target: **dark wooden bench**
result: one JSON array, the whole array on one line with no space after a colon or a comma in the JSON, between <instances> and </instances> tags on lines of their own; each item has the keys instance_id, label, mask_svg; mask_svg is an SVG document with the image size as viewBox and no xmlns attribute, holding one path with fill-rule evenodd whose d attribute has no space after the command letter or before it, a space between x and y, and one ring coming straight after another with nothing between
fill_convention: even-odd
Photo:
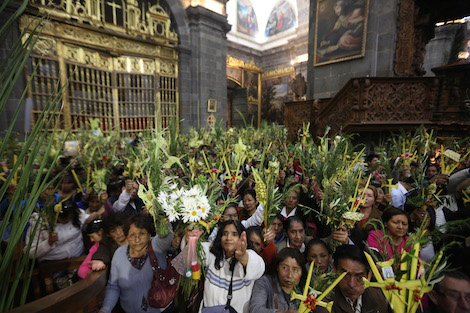
<instances>
[{"instance_id":1,"label":"dark wooden bench","mask_svg":"<svg viewBox=\"0 0 470 313\"><path fill-rule=\"evenodd\" d=\"M48 295L54 292L53 281L52 277L54 273L62 271L69 270L78 269L85 259L87 257L84 255L82 256L60 260L46 261L40 262L38 267L39 273L39 278L44 282L45 288L45 295ZM35 297L36 299L40 298L40 294L38 297L35 290Z\"/></svg>"},{"instance_id":2,"label":"dark wooden bench","mask_svg":"<svg viewBox=\"0 0 470 313\"><path fill-rule=\"evenodd\" d=\"M106 271L102 271L98 272L90 272L86 278L68 287L22 306L9 311L11 313L48 313L52 312L71 313L86 313L97 312L101 305L104 295L107 278Z\"/></svg>"}]
</instances>

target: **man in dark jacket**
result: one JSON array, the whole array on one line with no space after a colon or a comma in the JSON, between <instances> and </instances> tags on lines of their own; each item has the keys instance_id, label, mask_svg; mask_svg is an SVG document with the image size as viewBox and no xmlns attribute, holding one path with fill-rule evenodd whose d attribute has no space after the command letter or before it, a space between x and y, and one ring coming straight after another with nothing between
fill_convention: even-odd
<instances>
[{"instance_id":1,"label":"man in dark jacket","mask_svg":"<svg viewBox=\"0 0 470 313\"><path fill-rule=\"evenodd\" d=\"M423 311L426 313L459 313L470 312L470 278L464 273L460 271L453 271L447 273L443 280L439 283L435 285L434 289L429 293L430 303L430 307Z\"/></svg>"},{"instance_id":2,"label":"man in dark jacket","mask_svg":"<svg viewBox=\"0 0 470 313\"><path fill-rule=\"evenodd\" d=\"M362 250L356 246L352 245L342 245L337 248L334 254L334 271L338 273L349 272L339 283L335 289L335 292L331 299L334 303L332 309L332 313L363 313L368 312L387 313L391 313L392 311L383 294L379 289L373 288L364 288L363 278L371 279L371 272ZM314 312L327 312L323 308L317 307Z\"/></svg>"}]
</instances>

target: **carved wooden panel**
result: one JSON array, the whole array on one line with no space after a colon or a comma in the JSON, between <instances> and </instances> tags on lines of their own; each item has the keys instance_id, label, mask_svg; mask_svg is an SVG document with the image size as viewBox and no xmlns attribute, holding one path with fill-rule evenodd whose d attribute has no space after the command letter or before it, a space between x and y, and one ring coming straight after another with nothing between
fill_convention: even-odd
<instances>
[{"instance_id":1,"label":"carved wooden panel","mask_svg":"<svg viewBox=\"0 0 470 313\"><path fill-rule=\"evenodd\" d=\"M356 125L355 129L365 127L383 128L383 125L388 125L408 123L412 124L429 123L438 98L439 88L438 80L434 78L361 78L350 80L330 102L327 107L321 109L315 121L316 133L320 136L324 131L325 127L330 126L333 133L352 125Z\"/></svg>"},{"instance_id":2,"label":"carved wooden panel","mask_svg":"<svg viewBox=\"0 0 470 313\"><path fill-rule=\"evenodd\" d=\"M430 106L428 101L430 89L428 85L424 82L413 82L391 83L382 82L384 83L374 83L364 89L364 97L365 121L388 121L421 120L429 120L431 116Z\"/></svg>"},{"instance_id":3,"label":"carved wooden panel","mask_svg":"<svg viewBox=\"0 0 470 313\"><path fill-rule=\"evenodd\" d=\"M297 138L297 130L302 129L303 123L308 123L312 121L312 116L314 112L314 101L300 101L296 102L285 102L284 120L284 124L288 130L288 141L294 142Z\"/></svg>"}]
</instances>

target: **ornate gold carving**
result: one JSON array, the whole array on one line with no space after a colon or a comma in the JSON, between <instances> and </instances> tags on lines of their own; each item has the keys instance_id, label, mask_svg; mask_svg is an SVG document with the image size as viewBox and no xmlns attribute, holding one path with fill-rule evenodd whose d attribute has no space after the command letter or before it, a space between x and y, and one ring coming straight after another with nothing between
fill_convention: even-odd
<instances>
[{"instance_id":1,"label":"ornate gold carving","mask_svg":"<svg viewBox=\"0 0 470 313\"><path fill-rule=\"evenodd\" d=\"M41 29L41 32L51 34L55 32L55 24L54 24L47 20L42 20L36 17L35 17L28 15L22 15L20 18L19 26L22 31L27 29L31 32L33 31L36 26L40 23L40 27L37 29Z\"/></svg>"},{"instance_id":2,"label":"ornate gold carving","mask_svg":"<svg viewBox=\"0 0 470 313\"><path fill-rule=\"evenodd\" d=\"M68 61L79 63L104 69L112 69L112 57L107 56L103 55L96 51L68 44L64 44L64 58Z\"/></svg>"},{"instance_id":3,"label":"ornate gold carving","mask_svg":"<svg viewBox=\"0 0 470 313\"><path fill-rule=\"evenodd\" d=\"M267 72L262 74L262 80L272 79L273 78L290 75L294 76L295 74L295 68L293 67L287 67L285 68L278 69L271 71Z\"/></svg>"},{"instance_id":4,"label":"ornate gold carving","mask_svg":"<svg viewBox=\"0 0 470 313\"><path fill-rule=\"evenodd\" d=\"M132 73L145 74L154 74L156 71L155 61L150 59L139 58L135 57L123 56L114 59L114 68L116 71L120 71Z\"/></svg>"},{"instance_id":5,"label":"ornate gold carving","mask_svg":"<svg viewBox=\"0 0 470 313\"><path fill-rule=\"evenodd\" d=\"M160 64L160 73L166 75L174 75L175 73L176 66L174 63L170 63L163 61Z\"/></svg>"},{"instance_id":6,"label":"ornate gold carving","mask_svg":"<svg viewBox=\"0 0 470 313\"><path fill-rule=\"evenodd\" d=\"M40 13L47 14L52 18L43 21L38 17L23 15L20 20L20 30L32 29L38 22L42 23L40 40L36 45L34 58L49 66L45 79L36 80L33 85L35 101L39 101L47 79L57 81L58 76L72 77L64 99L70 99L72 105L65 119L77 121L76 128L85 125L90 115L102 119L103 130L118 129L125 131L141 130L155 124L155 111L167 112L159 116L161 120L158 124L168 125L172 115L178 115L178 54L174 47L178 39L176 33L171 30L171 21L168 15L159 4L150 8L148 3L132 0L31 0L32 6L36 6ZM70 24L53 18L74 19ZM98 29L88 26L77 25L76 21L98 27ZM138 37L134 40L127 35L120 35L119 32ZM144 99L143 103L131 99ZM58 63L59 58L60 69L54 64ZM144 88L134 88L137 86L147 86ZM47 55L44 59L38 54ZM105 16L105 12L110 12L109 16ZM101 51L110 51L109 55ZM45 92L48 96L52 92ZM39 108L35 113L41 112Z\"/></svg>"},{"instance_id":7,"label":"ornate gold carving","mask_svg":"<svg viewBox=\"0 0 470 313\"><path fill-rule=\"evenodd\" d=\"M56 22L48 21L43 21L44 29L42 30L42 34L53 36L68 41L79 44L83 44L89 47L94 47L113 52L120 53L142 55L150 57L160 56L165 58L176 59L178 58L175 50L171 47L159 46L129 39L118 38L107 34L94 31ZM40 19L24 15L21 20L22 30L29 25L29 22L39 21ZM165 53L160 53L162 48Z\"/></svg>"},{"instance_id":8,"label":"ornate gold carving","mask_svg":"<svg viewBox=\"0 0 470 313\"><path fill-rule=\"evenodd\" d=\"M56 42L55 40L51 38L41 37L36 42L33 50L35 54L52 57L56 57L57 56L56 49ZM29 36L29 34L25 34L25 38Z\"/></svg>"},{"instance_id":9,"label":"ornate gold carving","mask_svg":"<svg viewBox=\"0 0 470 313\"><path fill-rule=\"evenodd\" d=\"M41 13L52 17L59 18L73 19L81 23L86 23L96 27L102 27L123 33L133 35L141 35L150 39L160 41L164 38L165 44L175 45L178 39L176 33L171 30L171 21L167 12L161 7L159 3L153 5L149 2L139 2L135 0L82 0L78 1L68 0L61 0L58 5L56 1L36 0L30 0L30 5L38 8Z\"/></svg>"},{"instance_id":10,"label":"ornate gold carving","mask_svg":"<svg viewBox=\"0 0 470 313\"><path fill-rule=\"evenodd\" d=\"M226 62L227 67L238 68L244 69L249 71L261 73L263 69L255 64L253 60L248 63L245 63L244 61L234 58L229 55L227 55Z\"/></svg>"}]
</instances>

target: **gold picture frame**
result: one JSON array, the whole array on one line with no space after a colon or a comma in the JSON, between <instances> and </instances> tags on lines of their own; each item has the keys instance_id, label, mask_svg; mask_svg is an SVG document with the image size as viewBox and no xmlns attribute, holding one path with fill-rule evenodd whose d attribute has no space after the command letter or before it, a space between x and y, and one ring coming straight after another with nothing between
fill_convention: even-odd
<instances>
[{"instance_id":1,"label":"gold picture frame","mask_svg":"<svg viewBox=\"0 0 470 313\"><path fill-rule=\"evenodd\" d=\"M207 108L207 112L214 113L218 112L217 111L217 100L215 99L208 99Z\"/></svg>"},{"instance_id":2,"label":"gold picture frame","mask_svg":"<svg viewBox=\"0 0 470 313\"><path fill-rule=\"evenodd\" d=\"M319 66L364 57L365 53L368 15L369 11L369 0L346 1L328 0L317 0L315 27L314 55L313 62L314 66Z\"/></svg>"}]
</instances>

